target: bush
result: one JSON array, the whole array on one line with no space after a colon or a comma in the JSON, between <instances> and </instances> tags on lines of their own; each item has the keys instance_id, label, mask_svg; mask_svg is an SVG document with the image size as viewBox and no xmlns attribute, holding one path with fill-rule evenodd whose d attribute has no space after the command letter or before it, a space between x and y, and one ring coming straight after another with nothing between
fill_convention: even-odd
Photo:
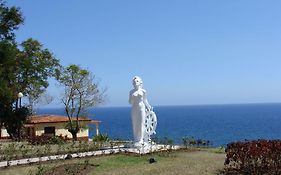
<instances>
[{"instance_id":1,"label":"bush","mask_svg":"<svg viewBox=\"0 0 281 175\"><path fill-rule=\"evenodd\" d=\"M226 174L232 173L251 174L281 174L281 140L258 140L256 141L249 141L237 142L228 144L226 149L225 170Z\"/></svg>"},{"instance_id":2,"label":"bush","mask_svg":"<svg viewBox=\"0 0 281 175\"><path fill-rule=\"evenodd\" d=\"M37 145L52 144L62 144L66 142L66 138L65 138L61 136L54 136L46 135L43 135L39 136L31 137L27 139L29 143L34 144L32 145Z\"/></svg>"},{"instance_id":3,"label":"bush","mask_svg":"<svg viewBox=\"0 0 281 175\"><path fill-rule=\"evenodd\" d=\"M107 134L101 134L101 133L93 137L92 141L97 142L105 142L109 141L109 138Z\"/></svg>"},{"instance_id":4,"label":"bush","mask_svg":"<svg viewBox=\"0 0 281 175\"><path fill-rule=\"evenodd\" d=\"M206 146L210 146L210 142L209 140L197 139L193 138L195 137L183 137L182 140L183 144L186 148L188 147L195 146L199 147Z\"/></svg>"},{"instance_id":5,"label":"bush","mask_svg":"<svg viewBox=\"0 0 281 175\"><path fill-rule=\"evenodd\" d=\"M166 137L162 137L164 138L160 138L158 141L159 144L168 145L172 145L174 142L174 140L170 138Z\"/></svg>"}]
</instances>

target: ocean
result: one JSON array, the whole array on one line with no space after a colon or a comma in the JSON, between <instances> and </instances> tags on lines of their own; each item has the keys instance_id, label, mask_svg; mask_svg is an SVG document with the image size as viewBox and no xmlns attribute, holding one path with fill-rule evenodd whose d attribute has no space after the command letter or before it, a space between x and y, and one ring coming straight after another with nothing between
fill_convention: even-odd
<instances>
[{"instance_id":1,"label":"ocean","mask_svg":"<svg viewBox=\"0 0 281 175\"><path fill-rule=\"evenodd\" d=\"M155 106L154 110L157 116L158 122L157 128L156 130L158 139L166 137L172 139L176 143L181 144L183 137L193 137L197 139L209 140L213 146L224 146L229 143L235 141L262 139L281 139L281 104L237 104L233 105L201 105L179 106ZM130 107L99 107L88 110L88 116L92 119L101 121L100 132L107 135L113 139L132 139L133 137L131 125ZM59 114L64 115L64 111L62 107L55 109L38 109L36 114ZM90 131L90 137L93 137L95 132L94 127Z\"/></svg>"}]
</instances>

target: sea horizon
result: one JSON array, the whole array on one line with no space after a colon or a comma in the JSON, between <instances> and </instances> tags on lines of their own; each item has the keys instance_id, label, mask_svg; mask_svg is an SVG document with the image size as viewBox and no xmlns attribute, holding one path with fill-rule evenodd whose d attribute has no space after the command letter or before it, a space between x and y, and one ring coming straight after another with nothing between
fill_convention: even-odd
<instances>
[{"instance_id":1,"label":"sea horizon","mask_svg":"<svg viewBox=\"0 0 281 175\"><path fill-rule=\"evenodd\" d=\"M212 144L212 146L224 146L230 142L247 140L266 139L281 139L281 103L252 103L250 104L196 105L166 106L154 106L154 110L157 116L158 120L156 131L157 132L156 137L161 138L167 137L173 140L177 144L182 144L182 137L193 137L197 139L209 140ZM112 107L92 108L88 110L88 117L92 119L101 121L100 130L102 134L108 134L111 139L126 139L130 140L133 138L131 124L130 106L125 106L123 107ZM63 108L54 108L52 109L42 109L38 110L37 114L50 114L65 115ZM94 129L90 131L90 138L94 137Z\"/></svg>"},{"instance_id":2,"label":"sea horizon","mask_svg":"<svg viewBox=\"0 0 281 175\"><path fill-rule=\"evenodd\" d=\"M165 107L182 106L222 106L227 105L227 106L244 105L264 105L277 104L281 104L281 102L248 102L242 103L242 102L240 103L219 103L201 104L181 104L161 105L152 105L152 107ZM103 105L99 105L88 109L97 108L120 108L131 107L131 105L119 105L121 106L115 105L109 106ZM46 109L57 109L64 108L64 106L60 106L62 107L40 107L35 109L35 110Z\"/></svg>"}]
</instances>

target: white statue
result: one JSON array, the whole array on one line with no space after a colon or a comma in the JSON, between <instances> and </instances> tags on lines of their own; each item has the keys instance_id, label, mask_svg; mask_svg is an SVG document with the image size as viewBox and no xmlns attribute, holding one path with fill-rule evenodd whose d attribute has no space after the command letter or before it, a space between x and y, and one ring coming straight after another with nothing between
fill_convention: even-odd
<instances>
[{"instance_id":1,"label":"white statue","mask_svg":"<svg viewBox=\"0 0 281 175\"><path fill-rule=\"evenodd\" d=\"M155 114L152 110L152 108L149 104L146 97L146 92L142 87L142 81L140 77L136 76L133 79L132 83L134 87L135 88L130 91L129 99L129 103L132 104L131 116L132 118L132 123L134 138L134 146L138 147L145 146L149 145L150 141L150 137L151 135L156 133L155 131L157 123L157 119Z\"/></svg>"}]
</instances>

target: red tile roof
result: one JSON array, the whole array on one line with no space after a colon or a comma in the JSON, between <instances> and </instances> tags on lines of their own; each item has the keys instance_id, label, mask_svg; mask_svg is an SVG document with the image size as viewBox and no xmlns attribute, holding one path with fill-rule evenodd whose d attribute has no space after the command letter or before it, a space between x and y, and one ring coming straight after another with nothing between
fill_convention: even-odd
<instances>
[{"instance_id":1,"label":"red tile roof","mask_svg":"<svg viewBox=\"0 0 281 175\"><path fill-rule=\"evenodd\" d=\"M68 122L69 120L67 116L53 115L34 115L36 116L31 116L26 123L26 124L30 124L45 123L53 123L64 122ZM79 116L78 121L88 121L90 122L94 120L92 120L86 117L80 117ZM73 120L76 120L76 118L73 118ZM95 122L101 122L99 121L94 121Z\"/></svg>"}]
</instances>

